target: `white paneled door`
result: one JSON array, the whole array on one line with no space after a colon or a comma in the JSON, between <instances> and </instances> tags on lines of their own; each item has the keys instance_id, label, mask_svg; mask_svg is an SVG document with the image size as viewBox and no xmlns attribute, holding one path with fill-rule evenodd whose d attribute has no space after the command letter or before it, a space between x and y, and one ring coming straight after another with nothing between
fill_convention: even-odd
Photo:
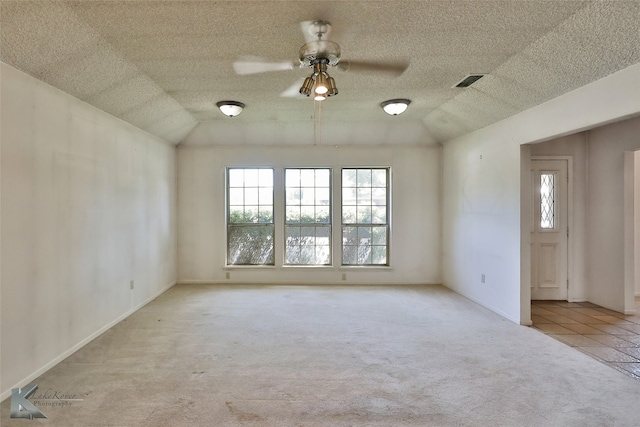
<instances>
[{"instance_id":1,"label":"white paneled door","mask_svg":"<svg viewBox=\"0 0 640 427\"><path fill-rule=\"evenodd\" d=\"M532 159L533 205L533 223L531 229L531 288L531 298L535 300L567 300L568 290L568 161L564 159L544 160Z\"/></svg>"}]
</instances>

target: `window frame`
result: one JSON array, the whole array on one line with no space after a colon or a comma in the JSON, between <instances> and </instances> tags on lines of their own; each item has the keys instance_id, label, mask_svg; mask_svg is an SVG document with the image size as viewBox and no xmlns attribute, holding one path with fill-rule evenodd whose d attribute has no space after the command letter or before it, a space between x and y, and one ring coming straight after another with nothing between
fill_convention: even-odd
<instances>
[{"instance_id":1,"label":"window frame","mask_svg":"<svg viewBox=\"0 0 640 427\"><path fill-rule=\"evenodd\" d=\"M382 268L391 266L391 181L392 175L390 166L356 166L352 167L340 167L340 192L341 196L340 217L340 224L341 266L351 268ZM373 218L368 222L357 222L358 209L357 196L358 189L357 174L359 170L385 170L385 222L373 222ZM369 227L380 227L384 228L385 242L384 246L385 250L385 263L346 263L345 258L348 254L344 247L351 246L360 247L360 245L345 245L345 227L356 228L356 237L360 230ZM345 186L344 173L349 170L356 170L356 178L355 187L346 187L355 189L356 197L355 205L345 205ZM356 222L345 222L345 206L352 206L356 208ZM380 206L374 204L372 195L369 206L372 212L374 206ZM383 246L373 244L373 237L371 237L368 247ZM362 188L381 188L372 186Z\"/></svg>"},{"instance_id":2,"label":"window frame","mask_svg":"<svg viewBox=\"0 0 640 427\"><path fill-rule=\"evenodd\" d=\"M282 167L283 173L283 181L282 181L284 216L283 223L284 250L282 263L284 267L329 267L333 266L333 212L334 207L333 200L333 194L334 190L333 185L333 168L324 166L296 167L287 167ZM315 239L318 239L318 229L323 228L328 228L328 233L326 237L328 240L328 245L317 245L317 241L314 241L314 260L317 260L317 251L319 247L327 247L329 252L327 262L325 263L294 263L288 262L287 251L290 247L288 243L289 235L288 231L296 227L315 229ZM313 189L314 197L314 204L303 204L301 199L299 205L288 206L288 192L290 188L300 189L301 193L300 197L302 200L302 189ZM313 187L307 186L303 186L302 177L299 178L299 186L288 185L287 180L287 171L314 171L314 183ZM313 207L315 222L289 222L289 207L295 207L300 206L300 215L302 218L302 209L304 206ZM317 171L326 171L328 175L328 186L317 187ZM328 205L317 204L318 200L317 193L318 189L324 189L328 190ZM326 222L321 222L317 220L318 207L326 206L328 209Z\"/></svg>"},{"instance_id":3,"label":"window frame","mask_svg":"<svg viewBox=\"0 0 640 427\"><path fill-rule=\"evenodd\" d=\"M276 259L275 255L276 251L276 232L275 209L275 167L271 166L229 166L225 168L225 209L226 251L226 266L231 267L261 267L265 266L270 267L275 266ZM271 227L271 262L267 263L232 263L231 260L232 253L231 249L232 229L254 229L267 228ZM231 183L230 174L232 170L271 170L271 204L260 205L260 188L270 188L260 186L260 180L258 179L256 187L250 186L248 187L258 189L258 205L231 205L232 200L231 193L232 188L243 188L243 203L244 201L244 191L248 186L236 187L231 187ZM231 222L232 206L243 206L243 210L248 206L258 206L258 217L259 219L260 206L271 206L271 222L265 222Z\"/></svg>"}]
</instances>

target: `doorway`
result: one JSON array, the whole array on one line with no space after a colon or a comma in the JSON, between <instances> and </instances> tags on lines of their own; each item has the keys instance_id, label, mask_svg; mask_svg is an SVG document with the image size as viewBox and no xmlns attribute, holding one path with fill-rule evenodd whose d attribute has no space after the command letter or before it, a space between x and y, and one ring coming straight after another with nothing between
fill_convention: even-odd
<instances>
[{"instance_id":1,"label":"doorway","mask_svg":"<svg viewBox=\"0 0 640 427\"><path fill-rule=\"evenodd\" d=\"M530 240L531 250L531 300L568 300L569 274L569 246L568 242L569 234L569 162L567 158L540 158L532 157L531 161L532 219Z\"/></svg>"}]
</instances>

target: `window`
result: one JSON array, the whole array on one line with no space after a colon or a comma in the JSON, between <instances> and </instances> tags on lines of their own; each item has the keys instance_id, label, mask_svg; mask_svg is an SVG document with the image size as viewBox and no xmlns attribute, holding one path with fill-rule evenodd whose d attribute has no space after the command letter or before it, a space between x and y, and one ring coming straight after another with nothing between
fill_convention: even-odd
<instances>
[{"instance_id":1,"label":"window","mask_svg":"<svg viewBox=\"0 0 640 427\"><path fill-rule=\"evenodd\" d=\"M355 168L342 170L342 265L388 265L389 203L388 193L389 169L385 168Z\"/></svg>"},{"instance_id":2,"label":"window","mask_svg":"<svg viewBox=\"0 0 640 427\"><path fill-rule=\"evenodd\" d=\"M331 170L327 168L311 168L301 169L287 168L285 172L285 210L286 214L285 225L285 264L292 265L331 265Z\"/></svg>"},{"instance_id":3,"label":"window","mask_svg":"<svg viewBox=\"0 0 640 427\"><path fill-rule=\"evenodd\" d=\"M555 229L555 174L551 173L540 173L540 229Z\"/></svg>"},{"instance_id":4,"label":"window","mask_svg":"<svg viewBox=\"0 0 640 427\"><path fill-rule=\"evenodd\" d=\"M273 203L273 168L227 168L227 202L227 264L232 265L274 265L274 226Z\"/></svg>"},{"instance_id":5,"label":"window","mask_svg":"<svg viewBox=\"0 0 640 427\"><path fill-rule=\"evenodd\" d=\"M296 266L330 266L336 263L343 266L389 266L390 205L390 168L361 167L341 169L341 186L334 187L334 171L328 167L287 167L280 169L264 167L230 167L226 169L227 188L226 218L227 236L227 266ZM341 218L341 242L334 239L333 216ZM342 190L341 206L333 206L333 193ZM278 202L274 210L274 200Z\"/></svg>"}]
</instances>

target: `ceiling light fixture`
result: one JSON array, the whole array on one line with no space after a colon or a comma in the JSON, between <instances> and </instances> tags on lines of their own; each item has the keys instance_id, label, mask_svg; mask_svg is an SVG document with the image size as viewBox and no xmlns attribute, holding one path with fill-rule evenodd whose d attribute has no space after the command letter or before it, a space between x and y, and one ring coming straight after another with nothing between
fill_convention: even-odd
<instances>
[{"instance_id":1,"label":"ceiling light fixture","mask_svg":"<svg viewBox=\"0 0 640 427\"><path fill-rule=\"evenodd\" d=\"M409 99L391 99L381 103L381 106L386 113L390 115L398 115L404 112L408 107L411 102Z\"/></svg>"},{"instance_id":2,"label":"ceiling light fixture","mask_svg":"<svg viewBox=\"0 0 640 427\"><path fill-rule=\"evenodd\" d=\"M233 117L238 115L242 112L245 107L244 103L236 101L220 101L216 103L217 106L223 114L229 117Z\"/></svg>"},{"instance_id":3,"label":"ceiling light fixture","mask_svg":"<svg viewBox=\"0 0 640 427\"><path fill-rule=\"evenodd\" d=\"M303 84L298 92L305 96L310 96L313 91L314 95L314 100L321 101L327 98L338 94L338 90L335 84L335 80L327 74L327 64L329 64L329 60L325 58L318 58L313 60L313 64L314 70L313 74L305 79Z\"/></svg>"}]
</instances>

